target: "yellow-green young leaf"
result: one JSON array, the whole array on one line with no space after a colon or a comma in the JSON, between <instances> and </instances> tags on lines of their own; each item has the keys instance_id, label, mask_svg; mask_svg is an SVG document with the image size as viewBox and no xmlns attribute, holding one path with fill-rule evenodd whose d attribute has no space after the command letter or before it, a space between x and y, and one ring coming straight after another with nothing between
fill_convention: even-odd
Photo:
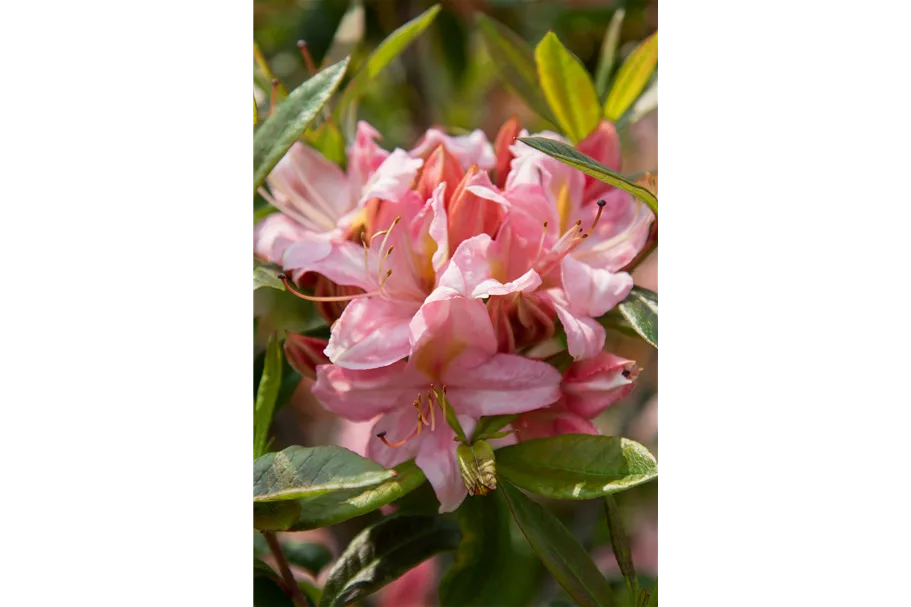
<instances>
[{"instance_id":1,"label":"yellow-green young leaf","mask_svg":"<svg viewBox=\"0 0 911 607\"><path fill-rule=\"evenodd\" d=\"M262 184L266 177L291 146L302 134L329 99L341 81L350 59L346 59L317 73L298 87L282 102L276 107L272 115L268 117L254 133L254 193Z\"/></svg>"},{"instance_id":2,"label":"yellow-green young leaf","mask_svg":"<svg viewBox=\"0 0 911 607\"><path fill-rule=\"evenodd\" d=\"M254 405L254 459L258 458L265 452L268 434L279 390L281 386L282 368L282 350L280 341L274 333L270 338L266 349L265 364Z\"/></svg>"},{"instance_id":3,"label":"yellow-green young leaf","mask_svg":"<svg viewBox=\"0 0 911 607\"><path fill-rule=\"evenodd\" d=\"M625 16L625 10L621 8L616 10L610 21L605 37L602 44L601 53L598 66L596 73L596 90L599 98L603 99L606 92L610 74L614 64L623 20Z\"/></svg>"},{"instance_id":4,"label":"yellow-green young leaf","mask_svg":"<svg viewBox=\"0 0 911 607\"><path fill-rule=\"evenodd\" d=\"M646 203L657 217L658 205L657 197L646 188L633 182L614 172L592 158L580 152L571 146L556 140L539 137L525 137L518 140L564 163L574 167L595 178L624 190Z\"/></svg>"},{"instance_id":5,"label":"yellow-green young leaf","mask_svg":"<svg viewBox=\"0 0 911 607\"><path fill-rule=\"evenodd\" d=\"M657 30L653 35L642 42L626 60L620 68L606 100L604 108L604 116L611 121L617 121L634 102L648 82L657 65L658 57Z\"/></svg>"},{"instance_id":6,"label":"yellow-green young leaf","mask_svg":"<svg viewBox=\"0 0 911 607\"><path fill-rule=\"evenodd\" d=\"M397 57L431 24L441 9L440 5L436 4L432 7L414 19L403 25L390 34L371 54L362 68L354 77L346 88L338 107L340 112L345 110L361 93L365 85L375 78L383 69Z\"/></svg>"},{"instance_id":7,"label":"yellow-green young leaf","mask_svg":"<svg viewBox=\"0 0 911 607\"><path fill-rule=\"evenodd\" d=\"M280 81L271 69L261 50L254 40L254 57L256 64L269 83L275 80L279 80L276 89L276 100L279 101L283 100L288 97L288 91L284 84Z\"/></svg>"},{"instance_id":8,"label":"yellow-green young leaf","mask_svg":"<svg viewBox=\"0 0 911 607\"><path fill-rule=\"evenodd\" d=\"M255 126L258 122L258 113L257 104L254 96L253 100L254 116L254 120L253 125Z\"/></svg>"},{"instance_id":9,"label":"yellow-green young leaf","mask_svg":"<svg viewBox=\"0 0 911 607\"><path fill-rule=\"evenodd\" d=\"M600 102L590 77L581 61L565 48L553 32L548 32L535 49L535 57L540 84L551 109L561 129L574 142L581 141L598 126L601 116Z\"/></svg>"}]
</instances>

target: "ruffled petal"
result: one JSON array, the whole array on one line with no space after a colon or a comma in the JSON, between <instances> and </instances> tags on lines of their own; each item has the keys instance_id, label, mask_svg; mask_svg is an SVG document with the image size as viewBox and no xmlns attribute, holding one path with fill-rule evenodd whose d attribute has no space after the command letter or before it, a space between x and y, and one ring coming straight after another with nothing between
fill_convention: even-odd
<instances>
[{"instance_id":1,"label":"ruffled petal","mask_svg":"<svg viewBox=\"0 0 911 607\"><path fill-rule=\"evenodd\" d=\"M561 262L562 282L568 301L573 310L588 316L598 317L604 314L626 298L633 285L633 278L626 272L614 273L607 270L594 268L567 255Z\"/></svg>"},{"instance_id":2,"label":"ruffled petal","mask_svg":"<svg viewBox=\"0 0 911 607\"><path fill-rule=\"evenodd\" d=\"M477 418L486 415L521 413L548 405L560 399L559 385L562 378L557 370L546 363L511 354L496 354L486 362L471 369L450 368L442 379L447 387L447 396L453 407L461 414Z\"/></svg>"},{"instance_id":3,"label":"ruffled petal","mask_svg":"<svg viewBox=\"0 0 911 607\"><path fill-rule=\"evenodd\" d=\"M408 364L438 382L451 371L453 375L460 375L462 371L484 363L496 352L497 343L486 307L481 302L458 296L450 297L424 303L410 323L412 351Z\"/></svg>"},{"instance_id":4,"label":"ruffled petal","mask_svg":"<svg viewBox=\"0 0 911 607\"><path fill-rule=\"evenodd\" d=\"M409 324L419 306L409 307L402 302L391 302L379 297L371 297L351 301L332 328L331 337L325 352L332 362L341 367L349 369L371 369L388 365L409 355L411 346Z\"/></svg>"},{"instance_id":5,"label":"ruffled petal","mask_svg":"<svg viewBox=\"0 0 911 607\"><path fill-rule=\"evenodd\" d=\"M410 408L417 393L428 386L427 378L407 368L403 361L383 368L364 370L345 369L336 365L322 365L316 368L317 380L313 388L313 394L324 407L334 413L353 421L365 421L399 407Z\"/></svg>"},{"instance_id":6,"label":"ruffled petal","mask_svg":"<svg viewBox=\"0 0 911 607\"><path fill-rule=\"evenodd\" d=\"M574 359L582 359L594 356L603 349L606 337L605 329L597 321L590 317L577 315L564 306L554 303L557 314L564 328L567 338L568 351Z\"/></svg>"},{"instance_id":7,"label":"ruffled petal","mask_svg":"<svg viewBox=\"0 0 911 607\"><path fill-rule=\"evenodd\" d=\"M297 241L305 239L310 232L299 223L289 216L282 213L272 213L257 224L254 229L254 254L267 261L281 265L285 250Z\"/></svg>"},{"instance_id":8,"label":"ruffled petal","mask_svg":"<svg viewBox=\"0 0 911 607\"><path fill-rule=\"evenodd\" d=\"M421 468L434 490L440 503L439 513L451 512L457 509L467 495L467 490L463 481L456 454L457 443L453 440L456 434L444 423L436 427L436 431L424 438L414 462ZM459 415L458 419L464 431L469 434L474 430L475 420Z\"/></svg>"}]
</instances>

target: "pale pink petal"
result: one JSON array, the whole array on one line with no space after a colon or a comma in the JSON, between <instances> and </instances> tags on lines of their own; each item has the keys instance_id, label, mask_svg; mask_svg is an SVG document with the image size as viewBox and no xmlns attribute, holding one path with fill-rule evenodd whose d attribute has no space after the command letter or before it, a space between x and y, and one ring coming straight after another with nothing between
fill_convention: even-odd
<instances>
[{"instance_id":1,"label":"pale pink petal","mask_svg":"<svg viewBox=\"0 0 911 607\"><path fill-rule=\"evenodd\" d=\"M562 261L561 266L563 288L572 309L588 316L598 317L604 314L626 298L633 285L633 278L626 272L614 273L607 270L594 268L567 255Z\"/></svg>"},{"instance_id":2,"label":"pale pink petal","mask_svg":"<svg viewBox=\"0 0 911 607\"><path fill-rule=\"evenodd\" d=\"M593 267L616 271L622 268L632 261L646 243L654 216L648 207L622 190L614 188L603 197L606 203L600 221L589 237L572 253L573 257ZM593 200L587 206L593 213L596 208Z\"/></svg>"},{"instance_id":3,"label":"pale pink petal","mask_svg":"<svg viewBox=\"0 0 911 607\"><path fill-rule=\"evenodd\" d=\"M376 420L372 419L367 421L359 422L354 422L339 418L339 428L334 442L339 446L346 448L364 457L369 457L367 454L368 447L375 438L375 433L373 430Z\"/></svg>"},{"instance_id":4,"label":"pale pink petal","mask_svg":"<svg viewBox=\"0 0 911 607\"><path fill-rule=\"evenodd\" d=\"M267 182L276 207L295 218L301 223L318 231L325 231L335 229L339 218L356 206L356 198L353 194L346 176L339 167L312 148L300 142L295 142L284 157L279 162L267 178Z\"/></svg>"},{"instance_id":5,"label":"pale pink petal","mask_svg":"<svg viewBox=\"0 0 911 607\"><path fill-rule=\"evenodd\" d=\"M435 572L438 566L434 559L429 559L411 569L401 577L393 581L377 593L377 607L426 607L431 604L431 597L435 590Z\"/></svg>"},{"instance_id":6,"label":"pale pink petal","mask_svg":"<svg viewBox=\"0 0 911 607\"><path fill-rule=\"evenodd\" d=\"M541 283L540 276L533 270L529 270L517 279L504 284L492 276L494 264L504 265L497 254L491 251L494 242L486 233L464 240L459 246L439 281L439 286L450 288L470 298L485 298L492 295L504 295L521 291L534 291Z\"/></svg>"},{"instance_id":7,"label":"pale pink petal","mask_svg":"<svg viewBox=\"0 0 911 607\"><path fill-rule=\"evenodd\" d=\"M451 512L457 509L467 495L467 490L463 481L456 454L457 444L454 440L455 434L449 426L444 423L436 426L436 430L424 438L419 449L415 462L422 470L433 488L440 503L439 513ZM470 436L475 426L475 420L459 414L459 422L466 434Z\"/></svg>"},{"instance_id":8,"label":"pale pink petal","mask_svg":"<svg viewBox=\"0 0 911 607\"><path fill-rule=\"evenodd\" d=\"M397 407L409 407L419 391L427 388L427 378L406 368L406 363L400 362L379 369L361 370L345 369L336 365L322 365L317 368L317 380L313 388L313 394L325 408L351 421L366 421L379 414L387 412Z\"/></svg>"},{"instance_id":9,"label":"pale pink petal","mask_svg":"<svg viewBox=\"0 0 911 607\"><path fill-rule=\"evenodd\" d=\"M480 301L459 297L452 297L425 303L415 315L410 326L412 350L409 366L438 381L450 370L457 376L464 370L481 364L496 352L497 344L487 309Z\"/></svg>"},{"instance_id":10,"label":"pale pink petal","mask_svg":"<svg viewBox=\"0 0 911 607\"><path fill-rule=\"evenodd\" d=\"M366 446L366 456L387 468L395 466L415 457L418 453L421 446L430 436L429 428L424 427L420 436L414 434L418 423L416 410L410 406L398 408L382 416L373 427ZM377 435L382 434L389 443L396 443L407 440L404 444L394 447L387 446Z\"/></svg>"},{"instance_id":11,"label":"pale pink petal","mask_svg":"<svg viewBox=\"0 0 911 607\"><path fill-rule=\"evenodd\" d=\"M488 140L484 132L478 129L468 135L458 136L450 136L438 129L428 129L420 144L411 151L411 156L424 158L441 144L445 145L446 150L458 160L463 169L467 169L475 163L482 170L492 169L496 163L493 147Z\"/></svg>"},{"instance_id":12,"label":"pale pink petal","mask_svg":"<svg viewBox=\"0 0 911 607\"><path fill-rule=\"evenodd\" d=\"M290 245L305 238L308 232L304 227L289 216L282 213L272 213L257 224L254 229L254 254L264 260L281 265L284 252Z\"/></svg>"},{"instance_id":13,"label":"pale pink petal","mask_svg":"<svg viewBox=\"0 0 911 607\"><path fill-rule=\"evenodd\" d=\"M341 316L332 327L331 335L325 354L338 366L350 369L371 369L388 365L409 355L411 349L409 324L419 305L410 307L401 302L392 302L379 297L356 299L348 304Z\"/></svg>"},{"instance_id":14,"label":"pale pink petal","mask_svg":"<svg viewBox=\"0 0 911 607\"><path fill-rule=\"evenodd\" d=\"M603 349L606 337L605 329L592 317L575 315L567 308L555 302L554 306L565 331L567 338L568 351L574 359L582 359L594 356Z\"/></svg>"},{"instance_id":15,"label":"pale pink petal","mask_svg":"<svg viewBox=\"0 0 911 607\"><path fill-rule=\"evenodd\" d=\"M365 185L361 194L360 202L364 202L372 198L395 201L399 200L411 187L419 170L423 163L421 159L410 158L404 150L396 149L381 164Z\"/></svg>"},{"instance_id":16,"label":"pale pink petal","mask_svg":"<svg viewBox=\"0 0 911 607\"><path fill-rule=\"evenodd\" d=\"M320 273L339 285L359 287L369 292L378 287L376 272L366 265L363 247L350 241L334 242L327 239L318 240L314 239L306 242L300 242L286 248L282 263L284 269L305 272L311 271Z\"/></svg>"},{"instance_id":17,"label":"pale pink petal","mask_svg":"<svg viewBox=\"0 0 911 607\"><path fill-rule=\"evenodd\" d=\"M380 133L365 121L359 121L357 127L354 143L348 151L348 158L347 171L354 191L359 192L382 163L388 157L389 152L379 147L376 142L381 138Z\"/></svg>"},{"instance_id":18,"label":"pale pink petal","mask_svg":"<svg viewBox=\"0 0 911 607\"><path fill-rule=\"evenodd\" d=\"M460 414L476 417L501 414L520 413L542 407L556 401L560 396L559 385L562 377L555 368L545 363L510 354L496 354L486 362L470 369L450 368L441 379L446 384L448 400Z\"/></svg>"}]
</instances>

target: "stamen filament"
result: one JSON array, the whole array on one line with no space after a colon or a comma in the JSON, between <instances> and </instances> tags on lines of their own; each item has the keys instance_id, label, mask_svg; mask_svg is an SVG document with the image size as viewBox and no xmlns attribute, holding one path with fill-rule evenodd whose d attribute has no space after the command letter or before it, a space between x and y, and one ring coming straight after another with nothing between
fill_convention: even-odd
<instances>
[{"instance_id":1,"label":"stamen filament","mask_svg":"<svg viewBox=\"0 0 911 607\"><path fill-rule=\"evenodd\" d=\"M419 433L420 429L420 423L415 430L407 437L401 441L393 442L388 441L385 437L387 433L385 431L381 432L376 435L385 445L391 448L396 448L401 446L405 444L413 438Z\"/></svg>"},{"instance_id":2,"label":"stamen filament","mask_svg":"<svg viewBox=\"0 0 911 607\"><path fill-rule=\"evenodd\" d=\"M292 294L304 300L315 302L345 302L366 297L380 295L380 290L369 293L364 293L346 296L327 296L323 297L307 295L295 289L291 284L286 275L283 273L278 275L279 280L281 280L287 290Z\"/></svg>"}]
</instances>

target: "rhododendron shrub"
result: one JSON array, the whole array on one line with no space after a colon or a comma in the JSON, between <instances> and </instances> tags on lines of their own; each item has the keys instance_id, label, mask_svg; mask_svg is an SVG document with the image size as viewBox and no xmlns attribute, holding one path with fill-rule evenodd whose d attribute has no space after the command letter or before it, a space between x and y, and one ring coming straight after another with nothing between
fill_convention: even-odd
<instances>
[{"instance_id":1,"label":"rhododendron shrub","mask_svg":"<svg viewBox=\"0 0 911 607\"><path fill-rule=\"evenodd\" d=\"M254 227L254 289L273 290L312 310L313 327L269 333L254 411L254 525L267 538L279 572L263 563L257 572L298 604L307 599L289 566L276 532L321 528L376 511L387 514L356 537L332 567L324 584L311 583L320 605L345 605L381 588L441 551L457 550L457 558L439 585L443 604L498 604L494 586L466 588L501 565L510 517L557 581L580 604L608 604L612 588L563 525L522 491L560 499L601 499L658 477L655 459L645 447L626 438L602 435L596 422L603 412L634 390L640 369L636 362L606 348L609 331L638 335L657 349L657 294L635 286L631 271L657 243L657 199L653 180L623 177L617 118L625 115L645 86L641 68L656 61L656 36L645 40L621 68L602 108L595 91L569 89L594 85L580 62L550 33L534 50L535 67L555 130L529 131L517 116L505 122L491 142L483 130L457 134L433 127L406 147L386 149L382 133L365 121L351 122L352 105L370 77L349 71L348 59L323 69L273 107L254 133L254 187L261 202ZM346 422L373 424L368 436L350 449L329 445L270 450L269 429L289 371L327 412ZM398 46L407 46L438 14L436 6L392 34ZM479 22L490 47L519 44L502 26L482 16ZM314 133L334 133L344 141L337 119L345 116L353 127L343 155ZM624 545L613 546L636 601L647 600L623 559ZM425 485L433 505L414 512L405 506ZM331 113L333 93L347 78L348 84ZM368 61L389 62L382 45ZM611 528L620 524L615 508L606 509Z\"/></svg>"}]
</instances>

